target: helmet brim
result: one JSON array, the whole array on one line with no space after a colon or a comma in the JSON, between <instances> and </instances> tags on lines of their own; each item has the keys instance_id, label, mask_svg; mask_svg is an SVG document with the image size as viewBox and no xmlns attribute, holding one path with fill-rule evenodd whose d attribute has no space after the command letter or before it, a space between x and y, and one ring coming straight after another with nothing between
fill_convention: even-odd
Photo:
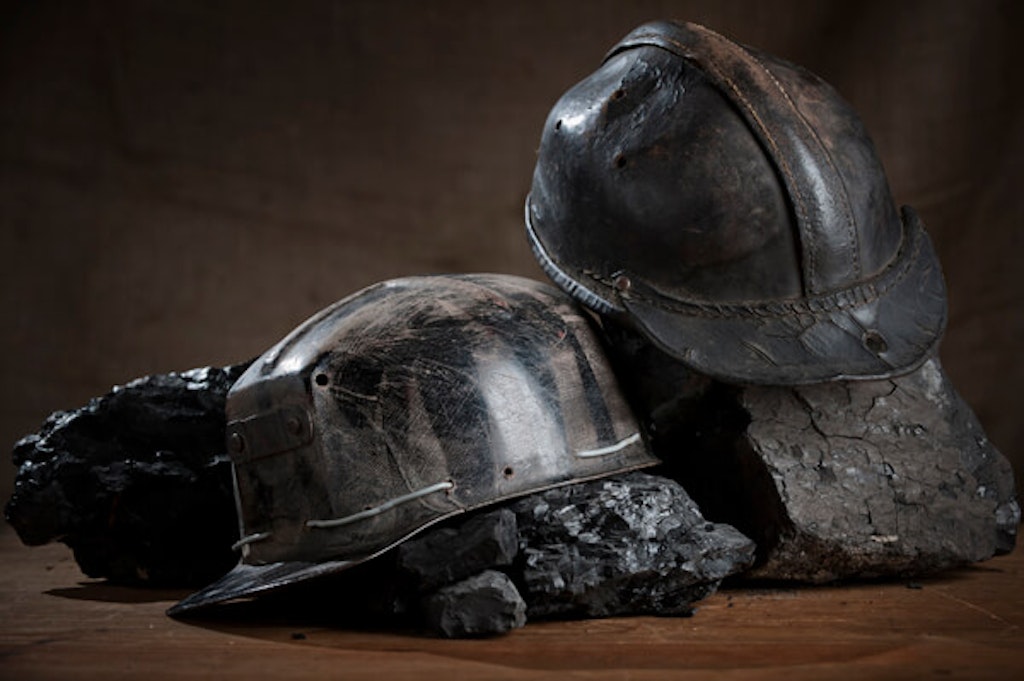
<instances>
[{"instance_id":1,"label":"helmet brim","mask_svg":"<svg viewBox=\"0 0 1024 681\"><path fill-rule=\"evenodd\" d=\"M262 565L251 565L240 563L220 579L187 597L167 610L167 614L174 617L185 616L212 605L250 597L258 594L301 582L341 572L368 560L372 556L359 560L328 561L315 563L305 562L281 562Z\"/></svg>"},{"instance_id":2,"label":"helmet brim","mask_svg":"<svg viewBox=\"0 0 1024 681\"><path fill-rule=\"evenodd\" d=\"M629 289L620 291L600 280L586 281L585 274L571 273L554 261L539 240L527 214L528 229L534 252L549 275L567 292L606 317L606 321L631 326L664 351L696 371L730 384L799 385L838 380L878 380L912 372L936 351L947 321L945 284L932 244L913 209L902 209L904 244L890 266L869 280L851 288L799 300L757 301L722 304L684 300L667 296L644 282L640 273L629 273Z\"/></svg>"}]
</instances>

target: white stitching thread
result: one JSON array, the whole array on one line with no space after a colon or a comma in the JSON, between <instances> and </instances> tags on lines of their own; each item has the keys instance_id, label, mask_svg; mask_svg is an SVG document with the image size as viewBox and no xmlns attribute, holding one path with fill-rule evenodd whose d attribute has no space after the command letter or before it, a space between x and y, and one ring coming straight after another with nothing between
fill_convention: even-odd
<instances>
[{"instance_id":1,"label":"white stitching thread","mask_svg":"<svg viewBox=\"0 0 1024 681\"><path fill-rule=\"evenodd\" d=\"M268 539L272 534L268 532L261 532L248 535L240 539L231 546L231 551L236 551L247 545Z\"/></svg>"},{"instance_id":2,"label":"white stitching thread","mask_svg":"<svg viewBox=\"0 0 1024 681\"><path fill-rule=\"evenodd\" d=\"M318 529L333 528L345 525L378 515L397 506L427 495L453 488L455 483L449 481L443 481L392 499L382 504L348 516L334 519L310 520L305 523L307 527Z\"/></svg>"},{"instance_id":3,"label":"white stitching thread","mask_svg":"<svg viewBox=\"0 0 1024 681\"><path fill-rule=\"evenodd\" d=\"M630 436L621 440L615 444L600 448L588 450L583 450L576 453L576 456L583 458L604 456L619 451L640 440L640 433L638 432Z\"/></svg>"}]
</instances>

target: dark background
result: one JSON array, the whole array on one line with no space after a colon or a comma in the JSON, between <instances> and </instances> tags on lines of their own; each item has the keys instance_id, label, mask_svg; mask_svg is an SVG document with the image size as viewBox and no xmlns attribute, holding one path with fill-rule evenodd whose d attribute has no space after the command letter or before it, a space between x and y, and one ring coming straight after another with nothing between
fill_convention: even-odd
<instances>
[{"instance_id":1,"label":"dark background","mask_svg":"<svg viewBox=\"0 0 1024 681\"><path fill-rule=\"evenodd\" d=\"M1000 449L1024 470L1024 426L1018 394L1022 383L1024 159L1024 20L1016 2L824 2L801 0L770 2L522 2L504 1L388 2L46 1L0 3L0 261L3 331L0 335L0 445L8 448L53 410L73 407L139 375L240 361L259 354L311 313L354 290L385 278L433 272L496 271L542 278L522 234L522 212L542 123L559 94L597 67L605 50L637 24L656 18L691 19L813 70L837 87L862 115L884 161L896 200L918 208L940 252L950 292L950 326L941 350L945 367ZM0 464L0 493L7 498L15 469Z\"/></svg>"}]
</instances>

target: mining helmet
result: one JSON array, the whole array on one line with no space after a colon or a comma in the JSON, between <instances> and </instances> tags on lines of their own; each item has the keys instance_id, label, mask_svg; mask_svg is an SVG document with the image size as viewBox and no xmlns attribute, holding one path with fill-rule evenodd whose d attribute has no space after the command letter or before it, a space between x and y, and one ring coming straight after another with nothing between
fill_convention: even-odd
<instances>
[{"instance_id":1,"label":"mining helmet","mask_svg":"<svg viewBox=\"0 0 1024 681\"><path fill-rule=\"evenodd\" d=\"M543 268L562 288L611 322L628 326L692 369L727 382L790 385L842 379L879 379L911 371L934 352L946 324L945 288L937 257L917 215L907 207L897 214L880 161L858 116L827 83L802 68L742 46L698 25L657 22L638 27L614 47L598 70L569 90L555 105L546 122L525 215L529 240Z\"/></svg>"},{"instance_id":2,"label":"mining helmet","mask_svg":"<svg viewBox=\"0 0 1024 681\"><path fill-rule=\"evenodd\" d=\"M597 340L587 313L555 287L518 277L497 275L409 277L370 286L310 318L255 362L230 390L227 399L227 444L232 461L240 526L241 563L223 578L172 607L170 615L344 570L378 555L439 520L495 502L570 483L602 477L655 464Z\"/></svg>"}]
</instances>

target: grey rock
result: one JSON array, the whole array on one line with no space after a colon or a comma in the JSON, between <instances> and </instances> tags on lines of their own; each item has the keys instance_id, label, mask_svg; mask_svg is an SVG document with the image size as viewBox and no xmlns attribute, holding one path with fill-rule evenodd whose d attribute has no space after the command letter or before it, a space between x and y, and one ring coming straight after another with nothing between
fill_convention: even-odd
<instances>
[{"instance_id":1,"label":"grey rock","mask_svg":"<svg viewBox=\"0 0 1024 681\"><path fill-rule=\"evenodd\" d=\"M818 583L849 578L906 577L963 565L1012 549L1020 517L1011 466L985 437L977 419L950 383L937 359L929 360L913 373L885 381L844 381L793 388L729 386L686 371L679 363L668 363L659 352L627 338L616 346L620 375L631 376L628 387L653 434L654 450L666 463L663 473L680 481L710 519L731 524L758 543L758 562L747 576Z\"/></svg>"},{"instance_id":2,"label":"grey rock","mask_svg":"<svg viewBox=\"0 0 1024 681\"><path fill-rule=\"evenodd\" d=\"M1012 549L1020 516L1009 462L989 443L974 415L955 390L935 358L911 374L890 380L825 384L793 389L747 388L740 399L751 420L745 438L751 452L766 468L784 514L778 541L752 576L821 582L840 578L919 574L979 561Z\"/></svg>"},{"instance_id":3,"label":"grey rock","mask_svg":"<svg viewBox=\"0 0 1024 681\"><path fill-rule=\"evenodd\" d=\"M494 570L485 570L479 574L440 589L423 599L423 624L436 633L449 638L475 637L495 635L523 626L526 622L526 605L512 580L504 573Z\"/></svg>"},{"instance_id":4,"label":"grey rock","mask_svg":"<svg viewBox=\"0 0 1024 681\"><path fill-rule=\"evenodd\" d=\"M722 579L749 567L754 557L754 543L729 525L708 522L678 482L636 471L627 475L556 488L515 501L512 506L517 515L522 555L520 586L531 617L598 617L629 614L683 615L691 613L693 604L716 590Z\"/></svg>"},{"instance_id":5,"label":"grey rock","mask_svg":"<svg viewBox=\"0 0 1024 681\"><path fill-rule=\"evenodd\" d=\"M229 549L237 537L230 464L223 447L225 427L224 404L229 387L244 369L245 364L223 368L207 368L141 378L124 385L76 410L56 412L45 421L38 432L19 440L12 456L17 469L14 494L5 508L5 517L27 545L61 541L71 547L83 572L92 577L105 577L117 582L168 585L202 585L230 569L238 557Z\"/></svg>"}]
</instances>

